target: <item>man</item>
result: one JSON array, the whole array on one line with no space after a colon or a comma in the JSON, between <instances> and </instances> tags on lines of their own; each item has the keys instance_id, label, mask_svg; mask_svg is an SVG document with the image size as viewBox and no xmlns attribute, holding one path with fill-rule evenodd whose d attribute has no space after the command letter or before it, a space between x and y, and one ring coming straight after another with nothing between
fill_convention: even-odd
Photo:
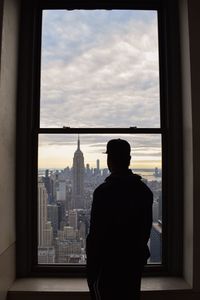
<instances>
[{"instance_id":1,"label":"man","mask_svg":"<svg viewBox=\"0 0 200 300\"><path fill-rule=\"evenodd\" d=\"M108 142L107 147L107 162L111 175L106 178L105 182L98 187L94 192L91 214L90 229L87 239L86 251L87 255L87 278L92 300L115 300L119 299L126 300L135 300L140 298L140 287L142 270L150 255L147 244L149 239L152 223L152 211L153 195L149 188L141 181L141 177L135 174L129 169L131 148L127 141L120 139L113 139Z\"/></svg>"}]
</instances>

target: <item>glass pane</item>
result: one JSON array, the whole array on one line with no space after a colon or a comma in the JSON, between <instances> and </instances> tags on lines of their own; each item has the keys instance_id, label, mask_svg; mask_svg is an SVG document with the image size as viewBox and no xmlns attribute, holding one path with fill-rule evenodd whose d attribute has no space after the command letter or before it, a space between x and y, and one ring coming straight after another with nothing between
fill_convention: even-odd
<instances>
[{"instance_id":1,"label":"glass pane","mask_svg":"<svg viewBox=\"0 0 200 300\"><path fill-rule=\"evenodd\" d=\"M156 134L126 135L117 136L115 135L102 135L86 134L78 136L76 135L55 135L41 134L39 138L38 181L38 264L54 264L58 263L65 264L75 263L80 264L84 264L86 260L85 249L86 238L89 229L90 213L93 192L96 187L103 182L109 174L106 161L107 155L103 154L106 148L106 144L110 139L117 138L122 138L127 140L131 145L132 151L131 156L132 156L130 168L136 173L141 175L146 183L151 189L154 195L153 212L153 227L149 244L151 255L148 263L161 263L162 256L161 252L162 246L162 187L161 136Z\"/></svg>"},{"instance_id":2,"label":"glass pane","mask_svg":"<svg viewBox=\"0 0 200 300\"><path fill-rule=\"evenodd\" d=\"M159 67L158 54L158 42L157 11L129 10L43 10L42 36L41 65L41 92L40 127L131 127L160 127Z\"/></svg>"}]
</instances>

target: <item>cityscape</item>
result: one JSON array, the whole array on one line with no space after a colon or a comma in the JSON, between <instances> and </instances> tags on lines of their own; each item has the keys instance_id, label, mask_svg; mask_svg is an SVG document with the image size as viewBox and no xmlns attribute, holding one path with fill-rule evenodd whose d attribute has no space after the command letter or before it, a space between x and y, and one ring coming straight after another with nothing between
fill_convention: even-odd
<instances>
[{"instance_id":1,"label":"cityscape","mask_svg":"<svg viewBox=\"0 0 200 300\"><path fill-rule=\"evenodd\" d=\"M97 157L95 168L84 161L84 154L81 150L80 140L78 136L77 148L74 154L72 167L67 166L63 169L38 169L38 264L86 264L86 255L85 251L86 243L86 238L89 231L90 217L90 213L92 202L93 193L96 187L102 183L109 174L108 168L101 168L100 161ZM151 254L148 263L162 263L162 171L156 167L153 169L141 169L132 171L141 175L145 183L149 186L152 191L154 196L153 209L153 224L149 244Z\"/></svg>"}]
</instances>

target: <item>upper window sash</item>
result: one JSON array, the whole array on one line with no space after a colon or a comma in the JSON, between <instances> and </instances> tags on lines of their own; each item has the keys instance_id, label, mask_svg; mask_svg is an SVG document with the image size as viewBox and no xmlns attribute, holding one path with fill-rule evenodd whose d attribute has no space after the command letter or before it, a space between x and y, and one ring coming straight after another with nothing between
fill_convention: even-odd
<instances>
[{"instance_id":1,"label":"upper window sash","mask_svg":"<svg viewBox=\"0 0 200 300\"><path fill-rule=\"evenodd\" d=\"M51 76L48 74L52 73L47 71L49 71L47 65L44 67L42 60L43 61L45 61L45 60L44 56L43 58L39 57L41 49L44 53L43 49L44 50L41 46L42 43L44 46L44 42L40 43L39 41L38 44L39 53L38 57L38 61L41 68L41 73L43 74L39 83L37 83L37 89L36 98L37 98L36 102L38 103L39 107L39 108L34 116L38 115L39 116L35 118L34 124L38 125L39 126L34 126L35 129L39 128L39 132L42 132L46 130L50 132L51 132L52 129L55 133L59 128L60 132L74 132L82 130L85 132L90 129L93 131L94 130L100 131L103 130L107 130L110 132L114 131L118 129L122 132L140 132L140 130L144 130L144 132L148 132L151 128L155 133L156 131L160 133L160 128L164 127L160 125L163 124L163 118L160 118L160 115L162 115L162 110L160 113L162 106L160 103L164 100L160 99L160 88L160 79L159 75L160 71L159 56L159 49L158 28L155 27L155 31L157 31L156 35L157 35L156 39L158 39L156 48L157 48L156 68L157 78L156 87L154 86L156 90L157 96L156 94L157 100L154 104L155 107L153 107L152 102L151 104L153 97L151 93L151 96L149 91L148 93L148 88L147 86L147 91L145 96L146 100L146 104L142 103L145 102L143 98L140 102L136 103L136 106L140 106L139 110L143 104L147 106L146 109L147 110L149 109L149 116L151 117L147 118L147 120L146 124L145 125L145 120L141 120L140 116L136 116L136 113L135 115L137 120L131 120L131 116L133 119L133 114L129 112L130 119L129 117L123 116L124 120L119 121L119 124L117 124L117 121L120 120L120 115L124 114L122 113L124 107L125 109L124 101L121 101L122 108L121 106L120 108L120 100L118 106L113 99L109 100L110 102L115 103L112 105L116 107L119 106L118 112L118 116L115 110L115 117L116 121L115 124L106 124L105 120L100 123L96 124L95 123L95 118L97 119L96 120L100 119L100 115L101 116L105 119L104 115L108 114L108 109L109 109L111 105L112 104L103 100L102 102L102 106L105 106L105 102L107 106L102 112L99 116L93 117L88 124L76 124L79 122L70 122L69 118L68 118L64 116L62 120L58 114L59 125L54 123L54 125L52 121L50 121L49 124L44 124L46 123L41 120L44 119L45 113L45 108L46 110L46 121L48 118L48 114L49 116L49 120L51 117L51 111L54 116L55 114L56 108L51 110L48 106L50 106L47 100L44 95L46 93L46 97L52 97L53 92L52 94L51 92L56 89L58 91L62 90L56 87L57 86L50 85L49 90L47 87L47 83L46 86L46 91L45 90L45 84L47 81L45 76ZM130 101L129 105L128 110L134 110L134 103L131 102L133 98L137 98L137 94L138 90L136 92L136 87L132 94L129 94L129 89L131 88L127 88L127 92L126 90L122 88L122 96L126 98L130 97ZM147 84L152 85L153 85L153 81L155 81L155 76L153 79L153 76L149 79L150 76L148 72L146 74L146 78L145 78L143 83L141 79L141 85L144 84L145 86L145 80ZM84 107L86 111L87 105L83 105L84 103L79 104L80 108L76 113L77 113L77 120L78 120L82 119L78 116L81 110L82 114L84 110ZM95 109L97 105L94 105L97 103L93 103L93 100L91 96L89 104L92 105L95 111ZM113 88L113 94L115 99L120 97L115 92ZM136 83L140 81L135 82L134 78L128 81L132 83L137 85L138 84ZM61 106L60 111L64 113L65 115L65 108ZM153 121L157 119L155 123L150 124L150 122L148 119L152 119ZM93 77L90 73L88 76L88 83L90 78L94 78ZM74 105L72 101L71 107L75 106L75 103L77 103L77 100L75 99ZM119 91L117 82L118 81L114 82L116 87ZM68 84L68 88L71 88L70 87L69 83L65 84L65 89ZM70 113L68 113L66 108L66 114L71 117ZM74 94L73 93L69 93L69 97L71 100L70 96ZM85 95L88 94L86 88L85 90ZM91 114L91 112L88 108L88 114ZM87 114L86 112L85 120L87 121ZM124 76L123 71L120 75L120 76ZM127 81L123 84L128 85ZM70 11L66 11L66 13L70 13ZM154 15L158 13L154 11ZM50 113L47 113L47 109L48 109ZM144 70L145 69L139 71L145 72ZM141 92L145 91L141 89L140 92ZM71 106L67 104L69 109L70 107ZM119 35L119 42L120 40L120 33ZM113 80L115 80L115 78L113 75ZM148 53L147 51L147 57L150 52ZM142 113L141 116L146 114ZM53 68L52 66L51 70L52 72ZM79 77L83 78L83 75ZM150 112L152 108L152 112L150 114ZM41 59L41 65L40 64L40 59ZM110 113L112 119L112 112L111 114ZM132 68L133 70L134 66L134 64ZM46 65L47 64L47 60L46 60ZM125 77L129 75L125 74L126 75ZM66 29L66 33L67 35L67 31ZM74 66L70 66L71 68ZM59 68L57 68L58 72ZM127 72L131 73L129 71L129 70ZM107 84L106 82L105 80L105 84ZM112 86L112 82L111 80L111 84ZM149 106L151 106L150 110ZM97 110L98 112L98 108L97 106ZM109 121L109 117L108 115L108 119ZM136 76L137 74L133 75ZM93 96L95 99L96 97ZM65 105L67 102L66 100ZM108 57L107 60L109 60ZM93 62L95 62L94 59ZM115 61L118 62L118 60ZM95 86L94 83L93 86ZM127 35L128 37L128 32ZM151 81L152 78L152 83ZM100 97L103 98L105 97ZM101 101L100 104L101 106Z\"/></svg>"}]
</instances>

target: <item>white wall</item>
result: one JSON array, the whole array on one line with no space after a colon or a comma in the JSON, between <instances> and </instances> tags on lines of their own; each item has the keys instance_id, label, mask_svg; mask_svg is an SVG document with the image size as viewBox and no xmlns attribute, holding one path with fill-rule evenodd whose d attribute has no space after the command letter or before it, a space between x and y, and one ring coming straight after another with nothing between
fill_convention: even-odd
<instances>
[{"instance_id":1,"label":"white wall","mask_svg":"<svg viewBox=\"0 0 200 300\"><path fill-rule=\"evenodd\" d=\"M15 278L15 205L15 151L16 109L17 81L18 31L19 12L18 7L18 1L12 0L4 0L0 6L1 11L0 14L0 28L1 32L0 37L2 37L0 47L0 300L5 299L7 290L10 286Z\"/></svg>"}]
</instances>

